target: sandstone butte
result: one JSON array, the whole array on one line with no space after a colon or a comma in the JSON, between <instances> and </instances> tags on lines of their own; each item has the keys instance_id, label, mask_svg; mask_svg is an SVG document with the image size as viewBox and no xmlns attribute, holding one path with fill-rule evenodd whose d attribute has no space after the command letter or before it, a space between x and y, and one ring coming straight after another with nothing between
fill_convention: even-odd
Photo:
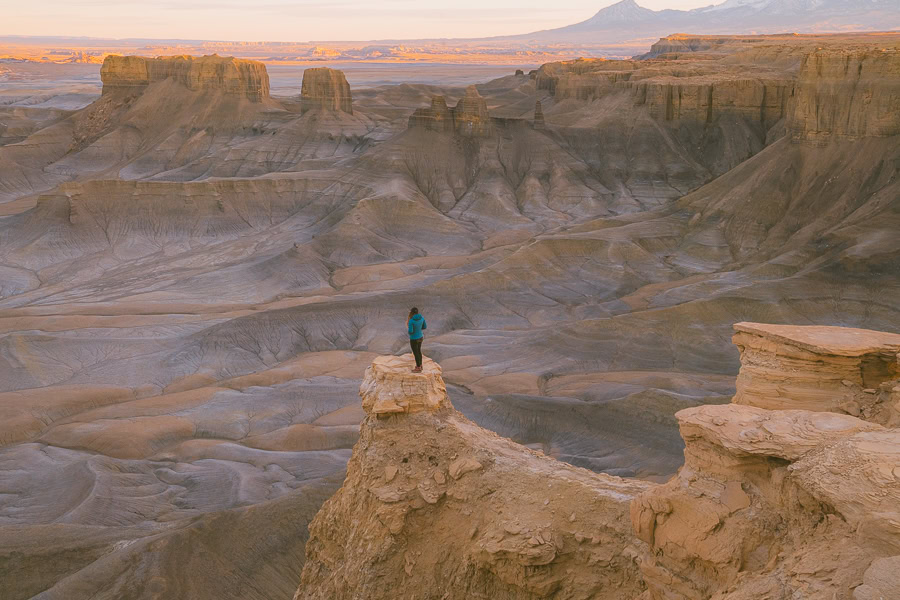
<instances>
[{"instance_id":1,"label":"sandstone butte","mask_svg":"<svg viewBox=\"0 0 900 600\"><path fill-rule=\"evenodd\" d=\"M480 95L475 85L467 86L465 94L452 109L448 107L446 100L443 96L433 96L430 107L417 109L409 119L409 128L433 131L454 132L459 135L467 137L483 137L489 135L492 130L491 119L485 99Z\"/></svg>"},{"instance_id":2,"label":"sandstone butte","mask_svg":"<svg viewBox=\"0 0 900 600\"><path fill-rule=\"evenodd\" d=\"M684 409L676 415L685 445L685 464L669 482L660 484L599 474L560 463L473 424L454 409L446 394L439 364L427 359L421 376L408 371L412 357L378 357L366 372L360 391L366 415L342 488L326 502L310 526L307 557L295 600L379 598L455 599L744 600L882 600L900 598L900 431L892 420L900 410L899 335L832 327L799 327L739 323L734 331L743 359L734 403ZM876 382L880 410L844 413L846 390Z\"/></svg>"},{"instance_id":3,"label":"sandstone butte","mask_svg":"<svg viewBox=\"0 0 900 600\"><path fill-rule=\"evenodd\" d=\"M117 92L141 92L151 84L171 78L193 91L221 91L231 95L243 96L253 101L260 101L269 97L269 78L264 64L260 62L219 56L214 54L200 57L178 56L150 58L138 56L109 55L104 60L100 71L104 95Z\"/></svg>"},{"instance_id":4,"label":"sandstone butte","mask_svg":"<svg viewBox=\"0 0 900 600\"><path fill-rule=\"evenodd\" d=\"M301 89L301 109L303 113L316 109L321 109L329 111L340 111L353 115L352 104L352 96L350 87L343 72L328 68L311 68L304 71Z\"/></svg>"}]
</instances>

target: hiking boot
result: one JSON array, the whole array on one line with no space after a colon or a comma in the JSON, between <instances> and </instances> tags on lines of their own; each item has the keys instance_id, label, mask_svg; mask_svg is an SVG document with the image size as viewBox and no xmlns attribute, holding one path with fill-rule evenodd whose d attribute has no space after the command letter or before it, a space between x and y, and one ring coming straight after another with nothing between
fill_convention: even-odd
<instances>
[{"instance_id":1,"label":"hiking boot","mask_svg":"<svg viewBox=\"0 0 900 600\"><path fill-rule=\"evenodd\" d=\"M417 366L412 369L412 372L419 373L420 373L424 370L423 369L421 366Z\"/></svg>"}]
</instances>

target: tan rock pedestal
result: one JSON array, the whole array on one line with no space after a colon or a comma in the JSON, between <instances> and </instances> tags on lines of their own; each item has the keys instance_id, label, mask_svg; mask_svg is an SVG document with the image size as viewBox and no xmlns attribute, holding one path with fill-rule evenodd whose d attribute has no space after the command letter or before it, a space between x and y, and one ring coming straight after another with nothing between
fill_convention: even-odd
<instances>
[{"instance_id":1,"label":"tan rock pedestal","mask_svg":"<svg viewBox=\"0 0 900 600\"><path fill-rule=\"evenodd\" d=\"M441 376L442 370L438 364L427 357L423 359L423 369L421 373L411 372L416 363L411 353L401 356L383 356L376 358L371 366L367 368L360 390L363 406L367 413L379 416L403 413L413 413L423 411L435 411L448 407L446 388Z\"/></svg>"}]
</instances>

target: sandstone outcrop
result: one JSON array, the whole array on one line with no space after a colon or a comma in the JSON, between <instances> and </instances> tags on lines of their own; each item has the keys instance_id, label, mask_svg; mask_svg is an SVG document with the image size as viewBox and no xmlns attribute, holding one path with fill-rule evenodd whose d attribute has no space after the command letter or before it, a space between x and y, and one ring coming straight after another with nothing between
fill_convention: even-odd
<instances>
[{"instance_id":1,"label":"sandstone outcrop","mask_svg":"<svg viewBox=\"0 0 900 600\"><path fill-rule=\"evenodd\" d=\"M831 139L859 139L867 137L885 137L900 134L900 53L893 51L853 50L826 47L815 50L805 57L801 69L788 125L793 139L821 145Z\"/></svg>"},{"instance_id":2,"label":"sandstone outcrop","mask_svg":"<svg viewBox=\"0 0 900 600\"><path fill-rule=\"evenodd\" d=\"M426 358L423 362L423 372L414 377L409 375L409 362L405 357L383 356L376 359L367 369L360 390L363 407L368 413L378 416L400 413L408 414L423 411L436 411L448 407L449 404L440 366L432 360Z\"/></svg>"},{"instance_id":3,"label":"sandstone outcrop","mask_svg":"<svg viewBox=\"0 0 900 600\"><path fill-rule=\"evenodd\" d=\"M648 53L635 57L642 60L651 59L669 59L698 56L716 57L732 55L738 52L764 52L782 60L799 60L807 52L829 41L827 36L787 34L761 35L704 35L679 33L666 36L652 45ZM841 40L845 43L849 40L845 37Z\"/></svg>"},{"instance_id":4,"label":"sandstone outcrop","mask_svg":"<svg viewBox=\"0 0 900 600\"><path fill-rule=\"evenodd\" d=\"M679 411L676 416L686 446L684 467L664 485L589 473L554 461L475 426L454 410L445 394L439 366L428 360L423 375L410 373L411 356L377 358L367 371L360 392L367 415L342 489L325 504L311 525L306 562L296 600L371 598L405 597L416 598L612 598L630 600L786 600L800 599L871 600L897 597L900 550L900 431L846 414L792 409L787 396L778 411L745 404L704 405ZM785 354L806 353L857 358L896 350L897 335L862 330L739 323L734 341L742 346L742 374L759 373L763 349L776 366ZM796 372L801 387L814 379L813 367L780 365L786 381ZM633 530L619 522L627 503Z\"/></svg>"},{"instance_id":5,"label":"sandstone outcrop","mask_svg":"<svg viewBox=\"0 0 900 600\"><path fill-rule=\"evenodd\" d=\"M627 514L630 501L653 484L597 474L560 463L476 426L454 410L444 393L438 365L426 360L424 375L411 373L412 356L378 358L368 370L360 392L367 415L342 488L323 507L311 525L306 562L296 600L338 600L364 598L470 599L609 599L632 598L642 591ZM413 397L432 397L436 402L418 402L418 410L382 410L385 398L402 405L406 399L396 396L409 391Z\"/></svg>"},{"instance_id":6,"label":"sandstone outcrop","mask_svg":"<svg viewBox=\"0 0 900 600\"><path fill-rule=\"evenodd\" d=\"M900 57L895 40L886 40L883 48L847 45L849 40L810 36L695 36L675 35L661 40L640 60L583 59L543 65L536 75L536 88L549 91L559 100L572 99L590 101L622 93L630 94L634 106L643 106L658 120L709 123L723 116L737 116L748 122L760 122L767 130L784 119L792 140L820 144L832 139L856 139L897 135L900 131Z\"/></svg>"},{"instance_id":7,"label":"sandstone outcrop","mask_svg":"<svg viewBox=\"0 0 900 600\"><path fill-rule=\"evenodd\" d=\"M891 573L900 551L900 432L849 415L801 410L769 410L737 403L687 409L676 414L685 444L685 464L673 480L646 493L633 503L631 517L637 536L649 545L640 562L649 600L727 600L825 598L861 600L898 597L897 577ZM772 406L790 408L791 398L799 397L798 406L814 382L816 370L823 375L823 387L807 405L813 406L830 394L840 399L843 392L830 384L835 364L859 372L859 358L897 342L896 335L836 328L775 326L741 323L734 341L742 346L742 367L735 402L751 398L766 370L765 359L770 360L768 383L780 375L779 389L786 394L775 403L772 388L762 387Z\"/></svg>"},{"instance_id":8,"label":"sandstone outcrop","mask_svg":"<svg viewBox=\"0 0 900 600\"><path fill-rule=\"evenodd\" d=\"M322 67L324 68L311 68L304 71L301 90L301 109L303 113L316 109L353 114L351 90L343 71Z\"/></svg>"},{"instance_id":9,"label":"sandstone outcrop","mask_svg":"<svg viewBox=\"0 0 900 600\"><path fill-rule=\"evenodd\" d=\"M490 134L492 130L491 119L486 102L474 85L467 88L465 94L453 109L449 109L444 96L433 96L430 108L418 108L409 118L408 126L412 129L422 129L433 131L453 132L465 137L484 137Z\"/></svg>"},{"instance_id":10,"label":"sandstone outcrop","mask_svg":"<svg viewBox=\"0 0 900 600\"><path fill-rule=\"evenodd\" d=\"M533 121L533 127L536 129L544 129L546 125L541 101L539 99L535 104L535 109Z\"/></svg>"},{"instance_id":11,"label":"sandstone outcrop","mask_svg":"<svg viewBox=\"0 0 900 600\"><path fill-rule=\"evenodd\" d=\"M550 91L557 100L574 99L584 101L598 100L607 96L625 94L633 106L645 108L653 118L666 121L685 120L702 123L709 123L722 116L737 116L762 123L767 130L785 116L793 85L790 76L745 68L725 68L712 62L686 61L655 62L596 59L580 59L575 61L548 64L541 67L536 78L537 89Z\"/></svg>"},{"instance_id":12,"label":"sandstone outcrop","mask_svg":"<svg viewBox=\"0 0 900 600\"><path fill-rule=\"evenodd\" d=\"M453 131L453 114L447 104L444 96L433 96L431 100L431 105L427 108L419 108L410 116L408 126L412 129L421 129L432 131L448 132Z\"/></svg>"},{"instance_id":13,"label":"sandstone outcrop","mask_svg":"<svg viewBox=\"0 0 900 600\"><path fill-rule=\"evenodd\" d=\"M895 382L900 376L898 353L900 349L900 335L888 333L837 327L808 327L739 323L735 327L734 343L740 349L742 366L737 379L737 392L733 402L769 409L789 408L816 411L841 412L886 425L900 426L900 406L896 401Z\"/></svg>"},{"instance_id":14,"label":"sandstone outcrop","mask_svg":"<svg viewBox=\"0 0 900 600\"><path fill-rule=\"evenodd\" d=\"M490 117L486 102L473 85L467 87L465 94L459 101L453 111L455 130L461 135L473 137L481 137L489 134L491 130Z\"/></svg>"},{"instance_id":15,"label":"sandstone outcrop","mask_svg":"<svg viewBox=\"0 0 900 600\"><path fill-rule=\"evenodd\" d=\"M260 62L213 55L200 57L180 56L149 58L138 56L109 55L104 60L101 69L101 80L103 84L103 94L118 92L140 92L150 84L171 78L192 91L203 91L218 90L231 95L242 96L254 101L260 101L269 97L269 78L264 64Z\"/></svg>"},{"instance_id":16,"label":"sandstone outcrop","mask_svg":"<svg viewBox=\"0 0 900 600\"><path fill-rule=\"evenodd\" d=\"M715 598L725 600L812 598L849 598L875 560L900 553L900 483L894 473L900 466L900 434L849 416L801 411L767 411L737 404L684 410L677 415L686 444L685 465L672 481L642 496L632 507L632 519L637 535L650 546L642 558L642 570L651 600Z\"/></svg>"}]
</instances>

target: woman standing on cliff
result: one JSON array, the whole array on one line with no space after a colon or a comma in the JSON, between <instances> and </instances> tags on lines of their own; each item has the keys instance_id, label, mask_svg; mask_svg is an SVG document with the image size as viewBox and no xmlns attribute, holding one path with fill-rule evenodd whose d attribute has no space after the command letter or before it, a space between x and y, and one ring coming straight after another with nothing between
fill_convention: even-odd
<instances>
[{"instance_id":1,"label":"woman standing on cliff","mask_svg":"<svg viewBox=\"0 0 900 600\"><path fill-rule=\"evenodd\" d=\"M415 358L416 364L415 368L412 368L413 372L422 372L422 353L421 348L424 337L423 330L427 329L427 324L423 316L419 313L418 308L414 307L410 310L408 318L408 332L410 340L410 345Z\"/></svg>"}]
</instances>

